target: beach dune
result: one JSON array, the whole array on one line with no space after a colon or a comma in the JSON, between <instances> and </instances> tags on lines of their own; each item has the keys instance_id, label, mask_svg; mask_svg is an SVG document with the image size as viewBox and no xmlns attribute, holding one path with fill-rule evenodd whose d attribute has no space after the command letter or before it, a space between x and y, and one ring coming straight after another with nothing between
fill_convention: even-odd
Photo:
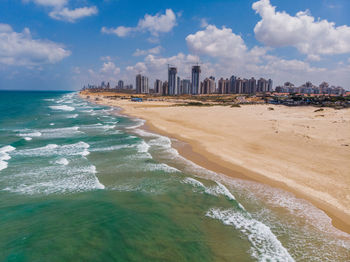
<instances>
[{"instance_id":1,"label":"beach dune","mask_svg":"<svg viewBox=\"0 0 350 262\"><path fill-rule=\"evenodd\" d=\"M285 189L311 202L328 213L332 217L334 226L350 233L350 109L336 110L329 107L319 111L314 107L294 107L263 105L244 105L240 107L220 106L203 107L189 106L175 106L173 102L155 101L137 103L126 100L112 100L101 97L98 102L106 105L122 107L125 114L146 120L148 127L158 132L187 143L191 146L179 149L181 154L195 162L215 171L220 171L228 176L244 177Z\"/></svg>"}]
</instances>

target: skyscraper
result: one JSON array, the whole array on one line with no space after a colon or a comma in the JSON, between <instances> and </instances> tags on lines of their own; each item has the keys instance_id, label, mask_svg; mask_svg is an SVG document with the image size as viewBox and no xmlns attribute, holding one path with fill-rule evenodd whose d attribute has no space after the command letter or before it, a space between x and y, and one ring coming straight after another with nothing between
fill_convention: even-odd
<instances>
[{"instance_id":1,"label":"skyscraper","mask_svg":"<svg viewBox=\"0 0 350 262\"><path fill-rule=\"evenodd\" d=\"M145 94L149 93L148 77L144 76L143 76L140 74L139 73L136 77L136 93L141 94Z\"/></svg>"},{"instance_id":2,"label":"skyscraper","mask_svg":"<svg viewBox=\"0 0 350 262\"><path fill-rule=\"evenodd\" d=\"M181 80L182 94L190 94L191 88L191 84L190 80L186 79L182 79L184 80Z\"/></svg>"},{"instance_id":3,"label":"skyscraper","mask_svg":"<svg viewBox=\"0 0 350 262\"><path fill-rule=\"evenodd\" d=\"M269 79L268 82L268 90L266 91L271 92L272 92L273 88L273 83L272 79Z\"/></svg>"},{"instance_id":4,"label":"skyscraper","mask_svg":"<svg viewBox=\"0 0 350 262\"><path fill-rule=\"evenodd\" d=\"M181 81L179 76L178 75L177 79L175 93L175 95L180 95L181 93Z\"/></svg>"},{"instance_id":5,"label":"skyscraper","mask_svg":"<svg viewBox=\"0 0 350 262\"><path fill-rule=\"evenodd\" d=\"M230 78L230 82L229 87L230 85L229 89L229 93L235 93L235 84L236 78L233 74Z\"/></svg>"},{"instance_id":6,"label":"skyscraper","mask_svg":"<svg viewBox=\"0 0 350 262\"><path fill-rule=\"evenodd\" d=\"M266 92L268 88L268 81L266 79L262 78L260 78L257 83L257 92Z\"/></svg>"},{"instance_id":7,"label":"skyscraper","mask_svg":"<svg viewBox=\"0 0 350 262\"><path fill-rule=\"evenodd\" d=\"M197 65L192 67L192 87L191 94L196 95L199 93L200 81L200 75L201 71L200 66Z\"/></svg>"},{"instance_id":8,"label":"skyscraper","mask_svg":"<svg viewBox=\"0 0 350 262\"><path fill-rule=\"evenodd\" d=\"M118 87L119 89L123 89L124 87L124 82L121 80L119 80L118 83Z\"/></svg>"},{"instance_id":9,"label":"skyscraper","mask_svg":"<svg viewBox=\"0 0 350 262\"><path fill-rule=\"evenodd\" d=\"M249 78L249 82L248 84L249 88L248 89L250 90L248 90L250 94L252 94L256 93L257 85L256 81L254 77L253 76L250 80Z\"/></svg>"},{"instance_id":10,"label":"skyscraper","mask_svg":"<svg viewBox=\"0 0 350 262\"><path fill-rule=\"evenodd\" d=\"M168 67L168 85L169 95L176 95L176 80L177 80L176 76L177 72L177 68L175 67Z\"/></svg>"},{"instance_id":11,"label":"skyscraper","mask_svg":"<svg viewBox=\"0 0 350 262\"><path fill-rule=\"evenodd\" d=\"M157 79L154 84L154 92L158 94L162 94L162 86L163 84L161 80Z\"/></svg>"}]
</instances>

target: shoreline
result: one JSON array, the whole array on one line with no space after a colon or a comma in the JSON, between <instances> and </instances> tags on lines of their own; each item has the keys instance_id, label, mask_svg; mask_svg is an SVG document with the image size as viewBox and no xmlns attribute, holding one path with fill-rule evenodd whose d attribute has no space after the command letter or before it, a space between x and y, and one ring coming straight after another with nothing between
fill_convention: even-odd
<instances>
[{"instance_id":1,"label":"shoreline","mask_svg":"<svg viewBox=\"0 0 350 262\"><path fill-rule=\"evenodd\" d=\"M185 144L179 145L172 143L172 146L178 151L180 155L198 165L209 170L225 176L229 178L238 178L261 183L292 193L297 197L308 201L313 205L325 212L331 219L334 227L346 233L350 234L350 218L335 208L320 201L302 192L296 190L283 183L274 180L246 168L227 162L216 156L206 151L200 144L195 141L186 141L173 135L174 134L167 133L157 128L151 123L146 121L142 128L164 136L178 140ZM122 107L122 114L128 117L135 117L125 113Z\"/></svg>"},{"instance_id":2,"label":"shoreline","mask_svg":"<svg viewBox=\"0 0 350 262\"><path fill-rule=\"evenodd\" d=\"M147 129L156 133L181 141L181 143L172 143L172 146L178 151L180 155L200 166L217 173L220 173L228 177L239 178L254 181L274 187L279 188L292 193L298 198L304 199L323 211L331 218L333 226L340 230L350 234L350 215L336 207L319 199L311 194L303 191L292 186L285 182L281 182L249 168L245 166L241 166L226 160L221 157L210 152L202 144L195 140L178 135L174 132L169 132L156 126L149 117L144 117L129 111L132 111L113 101L115 104L108 103L105 101L98 100L100 101L91 101L96 103L119 108L121 109L120 113L129 117L135 118L140 118L146 121L144 125L141 128ZM80 94L81 98L88 99L87 97ZM93 97L97 95L92 94L88 94ZM162 107L162 105L158 105L158 107Z\"/></svg>"}]
</instances>

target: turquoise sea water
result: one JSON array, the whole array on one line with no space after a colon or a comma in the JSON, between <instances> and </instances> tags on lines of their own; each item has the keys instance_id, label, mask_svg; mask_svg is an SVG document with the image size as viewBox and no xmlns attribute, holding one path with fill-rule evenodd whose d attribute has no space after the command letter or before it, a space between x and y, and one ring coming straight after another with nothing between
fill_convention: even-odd
<instances>
[{"instance_id":1,"label":"turquoise sea water","mask_svg":"<svg viewBox=\"0 0 350 262\"><path fill-rule=\"evenodd\" d=\"M250 181L231 179L204 169L181 157L171 146L172 141L166 137L151 133L142 129L142 121L118 115L118 110L92 104L80 99L76 93L44 92L0 92L0 261L350 261L350 236L332 227L330 218L322 211L284 191Z\"/></svg>"}]
</instances>

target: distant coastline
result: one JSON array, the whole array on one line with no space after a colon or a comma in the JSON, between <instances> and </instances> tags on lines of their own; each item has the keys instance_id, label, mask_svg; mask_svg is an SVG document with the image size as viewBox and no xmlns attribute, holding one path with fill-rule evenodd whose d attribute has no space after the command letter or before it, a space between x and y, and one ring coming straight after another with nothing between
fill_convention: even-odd
<instances>
[{"instance_id":1,"label":"distant coastline","mask_svg":"<svg viewBox=\"0 0 350 262\"><path fill-rule=\"evenodd\" d=\"M218 106L208 107L204 106L173 106L182 102L173 100L151 101L139 103L117 97L110 93L93 93L84 91L79 94L83 97L104 105L121 107L124 113L130 116L146 119L146 127L160 133L187 143L187 146L176 146L182 155L196 163L209 169L229 176L240 177L251 179L290 191L300 197L308 200L328 214L332 219L333 225L346 232L350 233L350 180L347 176L350 171L350 165L348 161L350 155L350 109L337 110L326 108L318 112L314 107L282 107L277 105L259 104L253 106L245 105L240 108L234 108Z\"/></svg>"}]
</instances>

